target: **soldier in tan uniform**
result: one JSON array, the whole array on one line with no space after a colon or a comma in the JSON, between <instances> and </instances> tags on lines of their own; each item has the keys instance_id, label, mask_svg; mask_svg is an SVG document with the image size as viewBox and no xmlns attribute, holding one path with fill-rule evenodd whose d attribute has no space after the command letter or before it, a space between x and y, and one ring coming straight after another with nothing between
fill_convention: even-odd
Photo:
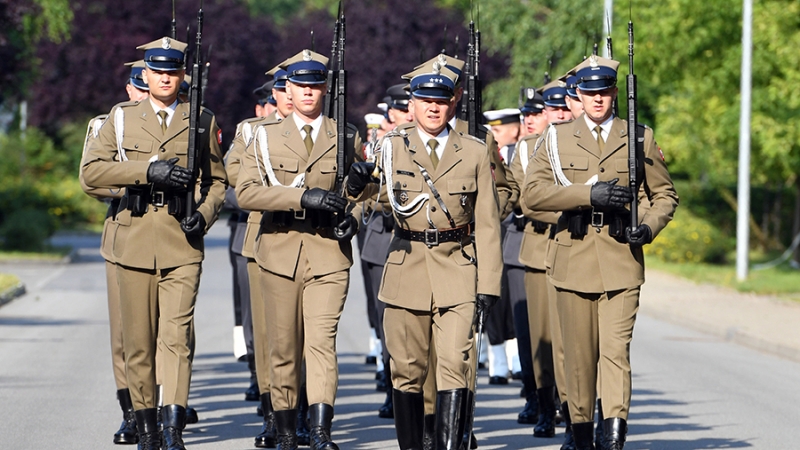
<instances>
[{"instance_id":1,"label":"soldier in tan uniform","mask_svg":"<svg viewBox=\"0 0 800 450\"><path fill-rule=\"evenodd\" d=\"M423 385L428 367L428 353L433 346L436 350L436 379L437 393L435 437L437 449L460 449L464 429L463 405L467 400L474 319L477 307L488 309L499 297L502 267L498 210L488 154L483 142L456 132L446 123L454 106L455 75L446 67L434 63L433 72L416 74L410 82L412 97L409 105L417 121L417 127L388 133L382 142L379 162L388 190L384 193L391 204L397 224L384 271L379 297L386 304L384 330L391 361L396 430L401 449L420 449L423 444ZM356 164L351 170L347 188L350 195L372 196L378 188L373 183L362 193L370 180L373 167L368 164ZM468 236L475 229L474 247Z\"/></svg>"},{"instance_id":2,"label":"soldier in tan uniform","mask_svg":"<svg viewBox=\"0 0 800 450\"><path fill-rule=\"evenodd\" d=\"M650 242L670 221L678 204L678 198L651 129L640 126L636 128L644 139L642 152L638 158L648 208L639 215L638 223L630 224L630 214L624 207L636 198L631 188L625 184L628 174L627 123L613 116L612 104L617 95L616 80L618 62L593 56L577 67L577 93L584 106L585 114L571 122L550 126L544 138L544 145L534 157L523 188L523 202L532 210L562 212L545 261L548 278L555 287L564 345L568 400L576 448L580 450L592 449L593 414L599 368L606 449L622 449L625 441L631 390L631 380L629 348L638 307L640 287L644 280L644 263L642 246Z\"/></svg>"},{"instance_id":3,"label":"soldier in tan uniform","mask_svg":"<svg viewBox=\"0 0 800 450\"><path fill-rule=\"evenodd\" d=\"M122 103L113 108L97 140L90 145L83 168L86 185L96 188L127 188L114 222L117 226L113 244L113 254L117 264L126 369L142 449L159 449L162 440L157 428L155 356L157 341L163 352L163 408L162 415L164 448L169 450L184 449L181 432L184 423L191 374L193 314L203 257L203 235L216 218L223 201L226 179L219 144L219 130L212 115L209 126L201 136L197 158L199 195L195 212L186 218L186 189L194 174L178 164L186 164L188 145L189 105L177 101L179 85L184 75L184 50L187 45L166 37L137 48L145 51L145 78L150 88L150 100Z\"/></svg>"},{"instance_id":4,"label":"soldier in tan uniform","mask_svg":"<svg viewBox=\"0 0 800 450\"><path fill-rule=\"evenodd\" d=\"M358 223L352 213L345 211L349 202L339 193L333 191L337 167L336 122L321 115L327 75L327 58L308 50L304 50L280 65L288 74L287 89L294 105L294 112L280 123L258 127L242 161L237 187L237 197L241 208L265 212L254 252L260 271L261 288L265 303L270 350L271 382L271 400L277 425L278 449L293 449L298 446L295 432L302 360L306 357L308 400L310 404L311 448L333 450L339 447L331 440L330 431L338 379L335 342L337 329L347 293L352 255L350 240L357 233ZM345 148L348 162L354 159L354 148Z\"/></svg>"},{"instance_id":5,"label":"soldier in tan uniform","mask_svg":"<svg viewBox=\"0 0 800 450\"><path fill-rule=\"evenodd\" d=\"M82 167L90 144L98 137L102 126L108 116L104 114L90 120L87 130L79 178L81 186L88 195L99 200L107 202L109 206L103 228L100 252L105 261L111 346L112 363L119 404L123 412L123 421L119 429L114 435L114 444L134 444L138 442L136 423L125 371L125 365L120 308L119 289L116 276L116 267L114 262L113 247L114 218L124 191L123 189L94 189L85 184ZM145 100L149 94L148 86L143 82L144 60L125 64L132 68L126 88L129 101L135 102Z\"/></svg>"}]
</instances>

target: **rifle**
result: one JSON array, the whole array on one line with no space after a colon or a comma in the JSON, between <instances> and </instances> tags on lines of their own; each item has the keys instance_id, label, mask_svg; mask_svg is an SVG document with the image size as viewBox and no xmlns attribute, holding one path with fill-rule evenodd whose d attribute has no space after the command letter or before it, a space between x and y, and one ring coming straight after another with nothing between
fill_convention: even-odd
<instances>
[{"instance_id":1,"label":"rifle","mask_svg":"<svg viewBox=\"0 0 800 450\"><path fill-rule=\"evenodd\" d=\"M481 112L479 66L480 36L480 32L476 30L474 20L469 23L469 35L467 56L467 60L464 71L465 73L466 84L465 88L467 95L466 101L462 101L462 105L460 118L468 123L468 134L474 137L478 137L479 116Z\"/></svg>"},{"instance_id":2,"label":"rifle","mask_svg":"<svg viewBox=\"0 0 800 450\"><path fill-rule=\"evenodd\" d=\"M338 81L333 69L329 68L328 74L326 94L324 99L323 114L330 118L335 118L335 114L337 108L334 104L334 96L338 91L336 84ZM342 9L342 1L340 0L339 4L337 17L334 29L331 54L331 68L333 65L333 59L339 55L339 46L343 41L340 35L345 26L341 23L344 17Z\"/></svg>"},{"instance_id":3,"label":"rifle","mask_svg":"<svg viewBox=\"0 0 800 450\"><path fill-rule=\"evenodd\" d=\"M175 5L175 0L173 0L172 3L172 12L171 31L171 35L172 39L177 40L176 18Z\"/></svg>"},{"instance_id":4,"label":"rifle","mask_svg":"<svg viewBox=\"0 0 800 450\"><path fill-rule=\"evenodd\" d=\"M608 32L606 40L606 47L608 55L608 59L613 59L613 47L611 33L611 23L607 14L607 20ZM615 99L613 103L613 109L615 117L619 117L619 105L617 100Z\"/></svg>"},{"instance_id":5,"label":"rifle","mask_svg":"<svg viewBox=\"0 0 800 450\"><path fill-rule=\"evenodd\" d=\"M345 17L342 8L342 4L340 0L339 7L339 16L337 20L335 34L338 38L338 42L336 46L337 53L335 55L337 64L335 78L336 89L335 110L335 118L337 129L337 137L336 174L334 188L334 192L341 193L344 191L344 183L346 172L351 161L348 161L347 134L346 96L346 86L347 88L345 65ZM343 212L335 223L337 224L341 223L344 217ZM334 231L339 235L339 230L334 227Z\"/></svg>"},{"instance_id":6,"label":"rifle","mask_svg":"<svg viewBox=\"0 0 800 450\"><path fill-rule=\"evenodd\" d=\"M628 113L627 117L628 133L628 176L629 186L632 192L633 200L630 207L631 219L630 225L632 230L638 225L638 187L637 172L639 167L637 159L637 155L639 144L637 133L638 122L637 117L637 106L636 77L634 73L634 33L632 20L629 20L628 29L629 44L628 48L629 66L629 73L627 76L627 97Z\"/></svg>"},{"instance_id":7,"label":"rifle","mask_svg":"<svg viewBox=\"0 0 800 450\"><path fill-rule=\"evenodd\" d=\"M202 59L202 49L201 42L202 38L203 16L203 0L201 0L198 15L198 21L196 39L196 46L195 59L192 66L192 82L190 88L189 137L187 161L187 168L192 174L192 180L187 184L186 213L186 219L191 218L194 213L195 207L194 201L195 191L195 185L197 176L196 159L200 151L200 133L207 130L200 130L201 101L202 97L202 77L201 73Z\"/></svg>"}]
</instances>

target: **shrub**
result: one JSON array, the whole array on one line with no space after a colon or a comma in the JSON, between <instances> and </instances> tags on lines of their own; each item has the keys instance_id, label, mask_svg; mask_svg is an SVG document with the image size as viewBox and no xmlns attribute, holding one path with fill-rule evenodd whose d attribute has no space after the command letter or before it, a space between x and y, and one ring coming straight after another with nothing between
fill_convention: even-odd
<instances>
[{"instance_id":1,"label":"shrub","mask_svg":"<svg viewBox=\"0 0 800 450\"><path fill-rule=\"evenodd\" d=\"M724 262L725 256L731 247L732 241L708 221L698 217L686 208L677 210L673 220L656 238L653 243L644 247L644 253L649 256L654 256L666 262L682 263L687 262L697 262L720 263Z\"/></svg>"},{"instance_id":2,"label":"shrub","mask_svg":"<svg viewBox=\"0 0 800 450\"><path fill-rule=\"evenodd\" d=\"M24 208L11 212L0 227L0 235L4 240L4 248L9 250L30 251L39 251L43 249L45 240L51 235L55 228L54 220L44 211L36 209Z\"/></svg>"}]
</instances>

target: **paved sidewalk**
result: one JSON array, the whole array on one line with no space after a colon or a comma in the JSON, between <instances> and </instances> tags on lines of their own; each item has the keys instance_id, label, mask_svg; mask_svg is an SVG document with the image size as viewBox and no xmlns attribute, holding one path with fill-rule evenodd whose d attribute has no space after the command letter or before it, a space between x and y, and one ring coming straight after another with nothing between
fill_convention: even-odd
<instances>
[{"instance_id":1,"label":"paved sidewalk","mask_svg":"<svg viewBox=\"0 0 800 450\"><path fill-rule=\"evenodd\" d=\"M741 293L730 288L707 284L700 284L663 272L648 270L646 276L646 282L642 289L640 312L653 317L715 335L724 339L761 351L770 353L796 361L800 361L800 303L769 296ZM800 272L797 279L800 290Z\"/></svg>"}]
</instances>

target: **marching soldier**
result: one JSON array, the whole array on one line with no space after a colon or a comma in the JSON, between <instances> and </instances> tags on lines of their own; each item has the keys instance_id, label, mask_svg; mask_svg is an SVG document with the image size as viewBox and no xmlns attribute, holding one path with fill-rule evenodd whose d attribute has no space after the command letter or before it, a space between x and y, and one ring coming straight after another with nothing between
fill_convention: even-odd
<instances>
[{"instance_id":1,"label":"marching soldier","mask_svg":"<svg viewBox=\"0 0 800 450\"><path fill-rule=\"evenodd\" d=\"M87 132L79 177L82 188L89 195L102 201L108 202L109 206L103 228L100 252L105 261L109 315L112 363L117 392L117 398L123 413L123 421L119 429L114 435L114 444L134 444L138 442L135 417L125 371L125 363L120 312L120 299L113 253L113 242L114 218L124 191L120 189L94 189L85 184L82 167L85 162L87 151L91 143L97 139L107 116L103 114L90 120ZM143 82L144 60L125 64L131 67L131 72L125 88L130 102L138 102L147 99L149 93L148 86Z\"/></svg>"},{"instance_id":2,"label":"marching soldier","mask_svg":"<svg viewBox=\"0 0 800 450\"><path fill-rule=\"evenodd\" d=\"M626 422L630 405L631 381L629 348L638 306L640 287L644 280L644 264L642 246L650 242L670 221L679 201L659 149L649 128L638 126L643 138L643 153L639 158L648 207L633 225L629 223L630 213L623 208L635 199L630 187L615 184L621 179L628 180L627 123L613 116L612 104L617 95L616 81L619 62L593 56L577 67L577 93L584 106L584 115L571 122L551 126L545 136L543 147L536 152L524 184L523 201L530 210L562 212L545 263L548 278L555 287L564 344L568 401L576 447L581 450L594 448L592 441L594 403L598 376L604 416L605 444L607 449L622 449L627 431Z\"/></svg>"},{"instance_id":3,"label":"marching soldier","mask_svg":"<svg viewBox=\"0 0 800 450\"><path fill-rule=\"evenodd\" d=\"M155 356L157 341L162 350L163 406L162 415L164 448L171 450L183 449L182 430L185 423L193 345L193 313L203 256L203 235L216 218L223 201L226 180L219 143L219 130L210 112L210 128L201 134L201 147L197 155L199 169L197 210L187 219L186 209L187 186L195 175L180 165L186 163L189 119L189 104L178 102L178 89L184 75L184 43L165 37L137 48L146 52L144 79L150 88L150 101L121 103L113 108L97 139L90 145L83 168L86 183L89 187L110 189L127 188L115 219L116 229L113 246L119 285L126 372L137 424L140 449L160 449L162 440L157 428Z\"/></svg>"},{"instance_id":4,"label":"marching soldier","mask_svg":"<svg viewBox=\"0 0 800 450\"><path fill-rule=\"evenodd\" d=\"M433 72L415 74L410 83L411 97L408 109L413 110L417 126L387 134L381 146L380 166L386 179L386 198L390 201L397 222L382 280L379 298L386 303L384 329L391 361L396 430L401 449L418 449L423 447L423 389L430 348L436 348L436 449L459 449L464 431L463 412L469 384L469 356L473 346L473 322L477 308L489 308L499 297L502 267L498 208L487 150L483 142L456 132L448 124L454 102L456 76L447 68L434 63ZM348 193L353 196L370 196L375 193L376 185L361 193L371 180L372 164L355 164L349 173ZM468 236L475 229L474 248Z\"/></svg>"},{"instance_id":5,"label":"marching soldier","mask_svg":"<svg viewBox=\"0 0 800 450\"><path fill-rule=\"evenodd\" d=\"M296 427L301 365L304 353L306 357L308 400L310 404L311 449L338 450L330 435L338 377L335 344L336 332L346 297L352 260L351 239L357 232L358 222L348 208L348 200L332 190L337 169L337 151L345 151L351 162L356 154L353 148L337 149L335 122L322 114L327 75L327 58L309 50L304 50L280 65L288 73L287 90L294 107L294 112L280 123L259 126L243 158L236 190L240 207L265 213L254 250L264 302L270 353L271 381L270 392L277 428L279 450L297 448Z\"/></svg>"}]
</instances>

